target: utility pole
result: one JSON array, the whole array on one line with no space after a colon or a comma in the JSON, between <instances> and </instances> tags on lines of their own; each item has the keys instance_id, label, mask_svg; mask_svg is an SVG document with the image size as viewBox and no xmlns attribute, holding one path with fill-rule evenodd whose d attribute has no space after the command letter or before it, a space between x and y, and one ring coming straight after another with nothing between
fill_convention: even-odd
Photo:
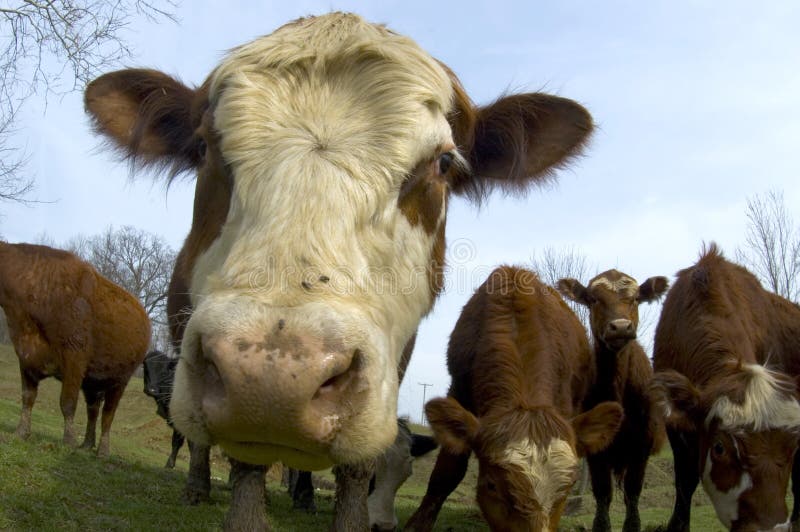
<instances>
[{"instance_id":1,"label":"utility pole","mask_svg":"<svg viewBox=\"0 0 800 532\"><path fill-rule=\"evenodd\" d=\"M427 387L431 387L432 385L433 384L423 383L418 383L419 385L423 387L422 409L421 412L421 423L424 427L425 423L425 416L424 411Z\"/></svg>"}]
</instances>

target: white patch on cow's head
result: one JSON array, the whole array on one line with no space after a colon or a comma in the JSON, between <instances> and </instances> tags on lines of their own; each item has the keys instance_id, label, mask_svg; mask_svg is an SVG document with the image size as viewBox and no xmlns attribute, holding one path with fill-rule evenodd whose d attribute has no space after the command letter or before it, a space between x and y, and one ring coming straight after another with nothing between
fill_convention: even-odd
<instances>
[{"instance_id":1,"label":"white patch on cow's head","mask_svg":"<svg viewBox=\"0 0 800 532\"><path fill-rule=\"evenodd\" d=\"M615 293L619 293L620 295L632 297L636 295L639 289L639 286L635 279L623 274L620 278L613 281L606 277L599 277L592 281L589 288L591 289L595 287L603 287Z\"/></svg>"},{"instance_id":2,"label":"white patch on cow's head","mask_svg":"<svg viewBox=\"0 0 800 532\"><path fill-rule=\"evenodd\" d=\"M553 506L564 494L575 481L578 463L578 459L569 443L564 440L557 438L552 439L546 449L526 438L509 446L504 450L501 461L506 464L520 469L531 482L536 500L545 512L549 513Z\"/></svg>"},{"instance_id":3,"label":"white patch on cow's head","mask_svg":"<svg viewBox=\"0 0 800 532\"><path fill-rule=\"evenodd\" d=\"M742 404L735 403L723 394L714 402L707 415L705 422L707 427L716 418L724 430L740 428L756 431L762 431L772 429L795 429L800 426L800 405L783 383L769 370L758 364L743 364L742 369L751 373Z\"/></svg>"},{"instance_id":4,"label":"white patch on cow's head","mask_svg":"<svg viewBox=\"0 0 800 532\"><path fill-rule=\"evenodd\" d=\"M711 478L711 472L713 464L710 450L705 459L705 464L702 477L703 485L713 504L719 519L726 527L730 529L732 523L738 519L739 498L742 494L753 486L752 477L745 471L742 472L738 483L728 491L723 492L718 489ZM734 443L738 456L738 446L734 439Z\"/></svg>"}]
</instances>

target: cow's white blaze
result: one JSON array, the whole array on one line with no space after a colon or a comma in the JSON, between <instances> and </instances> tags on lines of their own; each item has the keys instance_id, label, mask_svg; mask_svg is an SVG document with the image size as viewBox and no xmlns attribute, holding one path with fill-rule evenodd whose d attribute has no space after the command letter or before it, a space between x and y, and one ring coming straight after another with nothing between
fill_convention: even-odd
<instances>
[{"instance_id":1,"label":"cow's white blaze","mask_svg":"<svg viewBox=\"0 0 800 532\"><path fill-rule=\"evenodd\" d=\"M747 490L751 488L753 484L751 476L745 470L741 474L738 483L733 487L726 491L721 491L714 483L711 477L711 473L713 465L710 450L705 459L705 464L702 477L703 485L713 504L719 519L729 529L732 523L738 519L738 515L739 497Z\"/></svg>"},{"instance_id":2,"label":"cow's white blaze","mask_svg":"<svg viewBox=\"0 0 800 532\"><path fill-rule=\"evenodd\" d=\"M760 431L772 429L789 429L800 427L800 405L789 390L766 368L758 364L743 364L741 368L751 373L751 377L744 395L744 401L740 404L730 400L727 396L723 395L714 402L707 415L706 422L706 427L715 419L719 420L721 428L728 430L739 428L747 428L754 431Z\"/></svg>"},{"instance_id":3,"label":"cow's white blaze","mask_svg":"<svg viewBox=\"0 0 800 532\"><path fill-rule=\"evenodd\" d=\"M504 450L501 461L521 470L530 481L534 491L536 500L545 512L549 512L575 481L578 463L578 459L568 442L557 438L552 439L546 447L541 445L526 438L509 446Z\"/></svg>"},{"instance_id":4,"label":"cow's white blaze","mask_svg":"<svg viewBox=\"0 0 800 532\"><path fill-rule=\"evenodd\" d=\"M639 287L637 282L632 278L624 275L617 279L612 281L606 277L600 277L596 279L590 284L590 288L593 288L597 286L603 287L613 292L626 296L634 296L638 291Z\"/></svg>"}]
</instances>

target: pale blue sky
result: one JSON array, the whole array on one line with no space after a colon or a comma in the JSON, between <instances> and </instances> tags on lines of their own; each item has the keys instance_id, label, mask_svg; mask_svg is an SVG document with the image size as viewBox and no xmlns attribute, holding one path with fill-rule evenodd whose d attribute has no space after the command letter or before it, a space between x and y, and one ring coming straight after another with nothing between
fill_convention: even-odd
<instances>
[{"instance_id":1,"label":"pale blue sky","mask_svg":"<svg viewBox=\"0 0 800 532\"><path fill-rule=\"evenodd\" d=\"M492 267L500 263L526 263L537 249L572 247L586 255L594 271L617 267L641 280L652 275L670 275L695 261L702 242L716 240L729 255L744 241L746 198L773 189L783 190L789 212L799 213L800 189L793 184L800 173L800 2L660 2L618 1L422 2L405 0L385 2L221 2L185 0L177 13L181 25L140 23L130 27L129 39L138 56L129 65L159 68L191 84L200 84L225 50L271 30L295 17L335 10L353 11L415 38L428 52L452 66L475 101L485 104L506 91L545 90L578 100L592 112L599 128L584 158L559 176L559 181L520 199L494 197L479 210L460 200L451 202L447 235L451 244L449 289L420 329L420 338L400 395L400 412L419 417L423 382L434 384L427 397L445 394L449 381L444 362L447 340L461 307ZM161 182L145 177L130 182L126 165L116 162L89 130L79 93L60 100L51 99L45 115L42 102L34 99L25 109L19 138L34 156L29 167L36 179L35 199L54 202L28 206L0 204L0 232L8 241L30 241L45 232L59 243L78 233L95 234L109 225L132 225L162 235L177 249L189 228L193 185L185 179L166 192Z\"/></svg>"}]
</instances>

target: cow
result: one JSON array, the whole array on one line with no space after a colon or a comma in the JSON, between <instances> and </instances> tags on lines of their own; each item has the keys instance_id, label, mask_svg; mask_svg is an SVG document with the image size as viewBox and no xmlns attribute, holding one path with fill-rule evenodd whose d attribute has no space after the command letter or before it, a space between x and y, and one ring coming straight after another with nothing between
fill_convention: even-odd
<instances>
[{"instance_id":1,"label":"cow","mask_svg":"<svg viewBox=\"0 0 800 532\"><path fill-rule=\"evenodd\" d=\"M590 279L587 287L572 278L560 279L556 286L563 296L589 309L589 319L593 342L596 377L584 402L584 410L604 401L617 401L623 405L624 419L619 431L610 446L602 452L587 457L596 509L592 530L596 532L611 530L609 511L613 493L612 472L622 487L626 509L622 532L638 532L641 527L638 505L649 456L659 451L666 437L660 413L649 392L653 371L645 351L636 339L639 322L638 305L658 300L667 289L668 281L664 276L651 277L639 285L635 279L612 268Z\"/></svg>"},{"instance_id":2,"label":"cow","mask_svg":"<svg viewBox=\"0 0 800 532\"><path fill-rule=\"evenodd\" d=\"M280 461L298 469L317 470L336 464L340 479L334 528L341 530L367 530L366 496L373 462L395 439L399 368L421 320L430 310L443 285L446 207L451 193L480 202L493 189L522 193L580 154L594 127L590 112L572 100L540 93L509 94L485 106L473 105L454 73L408 38L346 12L299 19L231 51L197 89L156 70L128 69L103 75L86 86L85 106L95 128L135 164L168 169L173 177L184 170L197 173L192 226L178 258L176 288L187 297L191 314L184 323L171 410L176 428L200 445L218 444L240 464L242 485L257 485L245 468ZM228 521L250 528L267 527L253 494L234 497ZM352 493L362 502L351 509L341 505Z\"/></svg>"},{"instance_id":3,"label":"cow","mask_svg":"<svg viewBox=\"0 0 800 532\"><path fill-rule=\"evenodd\" d=\"M164 419L173 431L171 443L171 452L165 465L166 468L174 468L179 449L184 445L185 438L174 426L171 420L169 412L169 400L172 393L175 369L178 359L169 357L161 351L154 350L147 353L143 362L144 388L144 393L154 399L157 405L157 415Z\"/></svg>"},{"instance_id":4,"label":"cow","mask_svg":"<svg viewBox=\"0 0 800 532\"><path fill-rule=\"evenodd\" d=\"M375 473L370 483L369 494L367 502L371 530L379 532L391 532L397 528L398 522L394 503L398 490L411 475L413 471L413 462L415 458L422 456L434 450L437 444L434 438L426 435L412 433L407 421L402 418L398 418L398 432L395 441L376 461Z\"/></svg>"},{"instance_id":5,"label":"cow","mask_svg":"<svg viewBox=\"0 0 800 532\"><path fill-rule=\"evenodd\" d=\"M676 497L674 509L668 524L669 531L689 531L691 498L700 479L721 522L734 531L789 530L800 514L800 459L793 462L800 432L800 412L795 381L800 373L800 307L762 288L756 277L742 267L727 260L714 243L703 249L697 264L680 271L666 298L654 338L654 389L665 411L667 432L674 456ZM789 518L785 498L790 471L793 482L794 508Z\"/></svg>"},{"instance_id":6,"label":"cow","mask_svg":"<svg viewBox=\"0 0 800 532\"><path fill-rule=\"evenodd\" d=\"M110 428L118 405L130 377L143 360L150 340L150 321L142 306L135 297L100 274L90 265L71 253L41 245L0 242L0 305L6 313L9 333L19 360L22 385L22 411L15 435L27 440L31 431L31 413L41 379L53 376L61 381L60 406L64 421L63 443L72 446L77 445L73 421L80 390L84 393L87 406L87 427L81 448L92 449L96 442L96 422L102 405L101 435L97 450L98 457L108 457L110 450Z\"/></svg>"},{"instance_id":7,"label":"cow","mask_svg":"<svg viewBox=\"0 0 800 532\"><path fill-rule=\"evenodd\" d=\"M441 447L424 498L403 530L430 530L446 498L463 480L472 451L478 459L477 502L492 531L555 531L572 486L577 478L580 456L599 452L611 443L624 415L618 402L605 402L582 414L582 408L596 369L586 332L576 316L554 289L542 283L533 272L505 265L494 270L466 304L451 335L446 358L452 379L447 398L432 399L425 407L427 418Z\"/></svg>"}]
</instances>

